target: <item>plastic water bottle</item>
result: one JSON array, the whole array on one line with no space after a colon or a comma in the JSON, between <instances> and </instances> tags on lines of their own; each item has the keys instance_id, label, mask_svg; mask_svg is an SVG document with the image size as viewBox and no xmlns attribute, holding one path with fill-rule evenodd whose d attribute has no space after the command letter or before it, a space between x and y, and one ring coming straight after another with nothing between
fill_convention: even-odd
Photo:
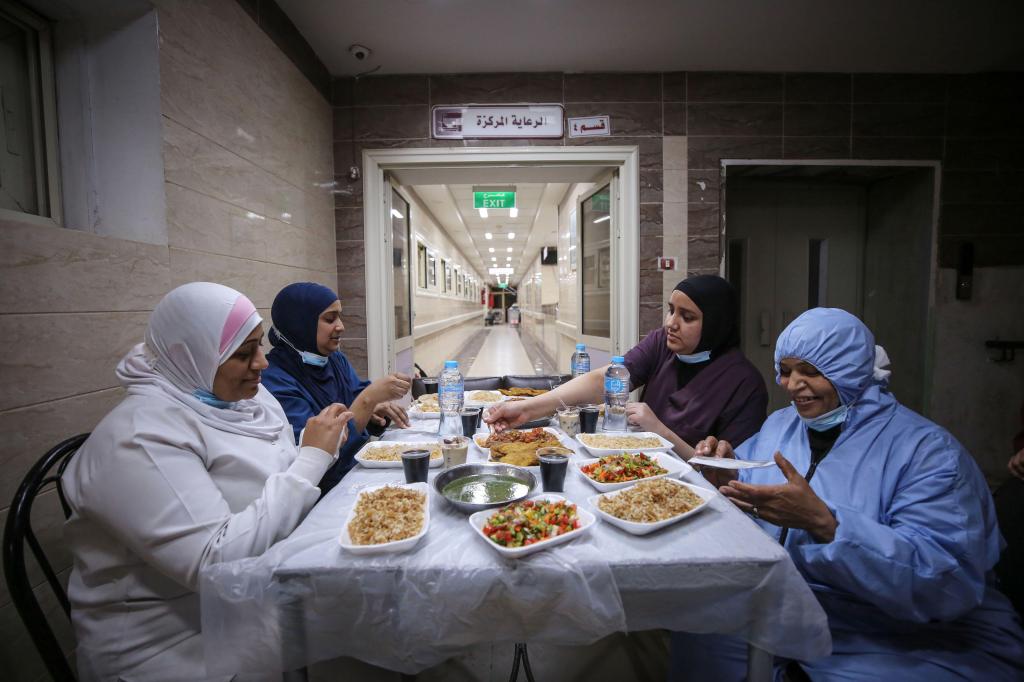
<instances>
[{"instance_id":1,"label":"plastic water bottle","mask_svg":"<svg viewBox=\"0 0 1024 682\"><path fill-rule=\"evenodd\" d=\"M573 378L580 376L589 372L591 368L589 355L586 351L586 346L582 343L577 343L575 347L576 349L571 358L571 374Z\"/></svg>"},{"instance_id":2,"label":"plastic water bottle","mask_svg":"<svg viewBox=\"0 0 1024 682\"><path fill-rule=\"evenodd\" d=\"M624 356L614 356L611 364L605 372L605 406L604 429L611 431L627 431L626 408L629 395L630 379L629 370L624 366Z\"/></svg>"},{"instance_id":3,"label":"plastic water bottle","mask_svg":"<svg viewBox=\"0 0 1024 682\"><path fill-rule=\"evenodd\" d=\"M457 361L447 360L438 381L438 398L441 413L440 417L439 434L444 435L462 435L461 419L460 415L464 404L464 379L459 371Z\"/></svg>"}]
</instances>

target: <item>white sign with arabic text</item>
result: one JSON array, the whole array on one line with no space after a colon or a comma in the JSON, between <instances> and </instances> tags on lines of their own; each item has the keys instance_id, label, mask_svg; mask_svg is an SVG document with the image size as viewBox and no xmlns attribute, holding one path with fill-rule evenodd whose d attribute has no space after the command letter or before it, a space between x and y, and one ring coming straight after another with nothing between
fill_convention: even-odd
<instances>
[{"instance_id":1,"label":"white sign with arabic text","mask_svg":"<svg viewBox=\"0 0 1024 682\"><path fill-rule=\"evenodd\" d=\"M568 137L609 136L611 132L610 117L606 115L601 116L585 117L576 117L568 119Z\"/></svg>"},{"instance_id":2,"label":"white sign with arabic text","mask_svg":"<svg viewBox=\"0 0 1024 682\"><path fill-rule=\"evenodd\" d=\"M493 105L491 106L435 107L433 113L433 132L435 138L463 139L470 138L561 138L564 133L562 105Z\"/></svg>"}]
</instances>

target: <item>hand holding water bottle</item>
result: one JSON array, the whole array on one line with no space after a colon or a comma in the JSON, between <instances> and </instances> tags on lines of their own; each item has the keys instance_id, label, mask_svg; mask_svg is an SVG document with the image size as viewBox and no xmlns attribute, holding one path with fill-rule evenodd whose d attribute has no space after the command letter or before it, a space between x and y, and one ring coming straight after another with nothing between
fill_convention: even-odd
<instances>
[{"instance_id":1,"label":"hand holding water bottle","mask_svg":"<svg viewBox=\"0 0 1024 682\"><path fill-rule=\"evenodd\" d=\"M605 406L604 429L610 431L627 431L627 424L626 407L629 399L630 381L629 370L624 366L624 356L615 356L605 372Z\"/></svg>"}]
</instances>

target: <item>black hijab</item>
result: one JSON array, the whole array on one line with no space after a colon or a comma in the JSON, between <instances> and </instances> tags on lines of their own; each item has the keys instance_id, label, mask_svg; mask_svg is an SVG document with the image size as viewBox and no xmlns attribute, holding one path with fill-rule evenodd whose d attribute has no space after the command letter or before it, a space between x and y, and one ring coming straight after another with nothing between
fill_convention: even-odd
<instances>
[{"instance_id":1,"label":"black hijab","mask_svg":"<svg viewBox=\"0 0 1024 682\"><path fill-rule=\"evenodd\" d=\"M738 297L732 285L723 278L713 275L698 275L686 279L678 283L675 288L690 298L701 311L703 317L701 337L697 347L691 352L711 351L711 361L692 364L677 360L676 364L678 389L683 387L720 355L739 345L739 327L738 323L739 311Z\"/></svg>"}]
</instances>

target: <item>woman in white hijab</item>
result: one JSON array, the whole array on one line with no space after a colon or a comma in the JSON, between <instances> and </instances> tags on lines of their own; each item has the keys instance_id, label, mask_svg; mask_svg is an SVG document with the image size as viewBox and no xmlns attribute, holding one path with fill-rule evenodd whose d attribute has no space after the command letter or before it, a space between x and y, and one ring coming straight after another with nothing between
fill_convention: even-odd
<instances>
[{"instance_id":1,"label":"woman in white hijab","mask_svg":"<svg viewBox=\"0 0 1024 682\"><path fill-rule=\"evenodd\" d=\"M262 321L251 301L237 291L213 283L190 283L171 291L153 310L145 338L122 359L116 372L128 397L101 421L65 471L62 482L73 512L64 530L75 559L69 587L81 680L206 680L197 589L200 570L214 563L259 555L294 529L320 496L316 483L333 462L351 416L344 405L332 404L308 421L300 448L279 404L260 383L260 372L268 366L261 347Z\"/></svg>"}]
</instances>

